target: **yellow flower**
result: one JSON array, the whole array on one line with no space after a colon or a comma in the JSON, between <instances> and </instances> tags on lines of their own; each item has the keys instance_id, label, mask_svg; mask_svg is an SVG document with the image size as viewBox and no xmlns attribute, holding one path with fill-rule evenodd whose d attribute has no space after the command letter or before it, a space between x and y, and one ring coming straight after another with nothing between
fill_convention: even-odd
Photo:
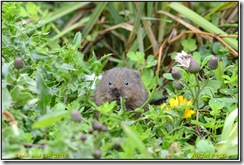
<instances>
[{"instance_id":1,"label":"yellow flower","mask_svg":"<svg viewBox=\"0 0 244 165\"><path fill-rule=\"evenodd\" d=\"M166 103L163 103L160 107L162 110L166 105ZM168 107L166 107L167 112L169 110L171 109Z\"/></svg>"},{"instance_id":2,"label":"yellow flower","mask_svg":"<svg viewBox=\"0 0 244 165\"><path fill-rule=\"evenodd\" d=\"M185 111L184 115L184 119L185 117L186 119L191 117L191 115L192 115L196 112L194 111L189 108L188 107Z\"/></svg>"},{"instance_id":3,"label":"yellow flower","mask_svg":"<svg viewBox=\"0 0 244 165\"><path fill-rule=\"evenodd\" d=\"M191 105L192 103L192 102L187 100L187 98L183 98L183 96L179 95L181 96L176 96L175 100L174 98L171 98L170 100L170 104L171 108L174 108L175 106L184 105Z\"/></svg>"},{"instance_id":4,"label":"yellow flower","mask_svg":"<svg viewBox=\"0 0 244 165\"><path fill-rule=\"evenodd\" d=\"M166 109L167 111L171 109L175 109L173 108L184 105L188 105L186 106L192 105L192 102L188 100L189 99L182 97L184 96L179 95L179 96L174 97L176 98L170 98L169 102L170 106L167 106L165 105L167 104L165 103L161 105L161 109L163 109L166 106ZM189 108L187 108L184 113L184 118L190 118L195 112Z\"/></svg>"},{"instance_id":5,"label":"yellow flower","mask_svg":"<svg viewBox=\"0 0 244 165\"><path fill-rule=\"evenodd\" d=\"M170 107L173 108L174 108L174 107L179 105L179 101L177 96L176 99L172 98L170 100Z\"/></svg>"},{"instance_id":6,"label":"yellow flower","mask_svg":"<svg viewBox=\"0 0 244 165\"><path fill-rule=\"evenodd\" d=\"M187 100L187 98L183 98L183 96L178 96L179 101L179 105L191 105L192 103L192 102Z\"/></svg>"}]
</instances>

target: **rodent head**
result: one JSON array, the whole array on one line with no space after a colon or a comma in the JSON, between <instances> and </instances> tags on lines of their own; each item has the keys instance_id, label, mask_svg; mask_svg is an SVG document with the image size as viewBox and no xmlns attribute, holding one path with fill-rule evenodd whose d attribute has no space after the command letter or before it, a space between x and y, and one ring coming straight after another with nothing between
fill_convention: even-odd
<instances>
[{"instance_id":1,"label":"rodent head","mask_svg":"<svg viewBox=\"0 0 244 165\"><path fill-rule=\"evenodd\" d=\"M110 102L112 101L116 101L118 105L119 103L120 105L120 97L122 97L127 102L132 102L136 100L139 95L140 98L140 93L144 88L143 84L141 82L141 77L139 72L131 69L125 68L120 68L116 67L105 72L103 76L99 85L99 88L102 89L106 99Z\"/></svg>"}]
</instances>

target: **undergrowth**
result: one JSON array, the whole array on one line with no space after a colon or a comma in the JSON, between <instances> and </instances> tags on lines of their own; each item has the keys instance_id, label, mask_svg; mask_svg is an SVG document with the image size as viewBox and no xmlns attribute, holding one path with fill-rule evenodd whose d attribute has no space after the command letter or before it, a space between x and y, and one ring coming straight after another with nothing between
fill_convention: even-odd
<instances>
[{"instance_id":1,"label":"undergrowth","mask_svg":"<svg viewBox=\"0 0 244 165\"><path fill-rule=\"evenodd\" d=\"M11 2L2 2L2 136L2 159L189 159L238 159L238 87L238 55L237 41L238 15L230 15L229 12L238 10L236 2L186 2L182 3L156 2ZM125 106L119 109L115 102L102 104L99 108L94 102L94 90L103 71L116 66L129 67L141 72L143 82L149 94L150 101L167 96L167 100L159 105L149 105L149 110L137 119L133 118L134 113L144 111L139 108L131 112L126 111ZM211 26L216 27L215 31L203 26L193 18L195 17L207 20ZM179 15L176 9L183 6L189 9L178 12L187 16L191 12L198 14L192 18ZM95 113L98 109L100 116ZM226 38L227 33L231 35Z\"/></svg>"}]
</instances>

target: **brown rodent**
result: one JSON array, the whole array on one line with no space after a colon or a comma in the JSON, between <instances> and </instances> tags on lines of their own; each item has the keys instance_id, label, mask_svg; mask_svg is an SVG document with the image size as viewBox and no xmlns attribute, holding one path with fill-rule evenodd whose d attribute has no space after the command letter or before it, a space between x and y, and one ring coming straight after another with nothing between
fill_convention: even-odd
<instances>
[{"instance_id":1,"label":"brown rodent","mask_svg":"<svg viewBox=\"0 0 244 165\"><path fill-rule=\"evenodd\" d=\"M101 80L99 84L97 85L95 95L95 101L98 106L102 104L107 101L112 102L112 101L116 101L119 106L120 104L120 98L121 96L125 100L125 104L127 111L130 111L135 109L141 106L146 102L148 98L148 94L141 80L141 76L139 72L135 70L126 68L124 68L116 67L106 71L103 75ZM146 111L148 108L147 104L144 108Z\"/></svg>"}]
</instances>

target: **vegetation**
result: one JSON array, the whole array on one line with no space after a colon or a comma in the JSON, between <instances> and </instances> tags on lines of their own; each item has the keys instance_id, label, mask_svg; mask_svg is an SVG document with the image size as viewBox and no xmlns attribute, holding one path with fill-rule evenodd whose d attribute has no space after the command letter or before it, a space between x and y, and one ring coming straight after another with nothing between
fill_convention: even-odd
<instances>
[{"instance_id":1,"label":"vegetation","mask_svg":"<svg viewBox=\"0 0 244 165\"><path fill-rule=\"evenodd\" d=\"M2 159L189 159L239 159L238 140L239 133L238 98L238 3L234 2L63 2L2 2ZM123 105L119 108L114 102L96 106L93 99L95 86L99 81L100 75L106 70L116 66L127 67L135 69L141 72L143 82L149 94L149 101L167 96L167 100L159 105L149 105L149 110L145 112L137 119L133 118L133 114L144 111L141 107L129 113Z\"/></svg>"}]
</instances>

